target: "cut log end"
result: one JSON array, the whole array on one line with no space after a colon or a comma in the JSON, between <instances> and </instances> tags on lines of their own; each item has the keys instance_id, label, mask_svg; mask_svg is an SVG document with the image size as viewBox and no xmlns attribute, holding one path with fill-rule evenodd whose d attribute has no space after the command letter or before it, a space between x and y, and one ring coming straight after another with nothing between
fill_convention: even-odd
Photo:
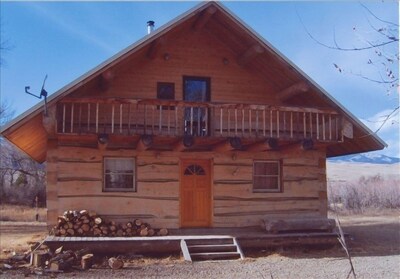
<instances>
[{"instance_id":1,"label":"cut log end","mask_svg":"<svg viewBox=\"0 0 400 279\"><path fill-rule=\"evenodd\" d=\"M121 260L117 258L113 257L108 260L109 267L110 266L113 270L118 269L119 269L123 268L124 264L125 263Z\"/></svg>"}]
</instances>

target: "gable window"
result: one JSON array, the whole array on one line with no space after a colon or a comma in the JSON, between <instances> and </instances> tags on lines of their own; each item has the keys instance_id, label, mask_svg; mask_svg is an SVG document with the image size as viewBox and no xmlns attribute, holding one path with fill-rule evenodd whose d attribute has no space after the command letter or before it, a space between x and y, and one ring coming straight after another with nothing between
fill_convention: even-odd
<instances>
[{"instance_id":1,"label":"gable window","mask_svg":"<svg viewBox=\"0 0 400 279\"><path fill-rule=\"evenodd\" d=\"M175 100L175 85L174 83L166 82L157 82L157 98L161 100ZM163 106L163 110L169 109L170 110L176 109L172 106L168 107L167 106ZM158 106L157 109L160 109Z\"/></svg>"},{"instance_id":2,"label":"gable window","mask_svg":"<svg viewBox=\"0 0 400 279\"><path fill-rule=\"evenodd\" d=\"M282 188L281 183L281 166L280 161L254 161L253 166L253 192L281 192Z\"/></svg>"},{"instance_id":3,"label":"gable window","mask_svg":"<svg viewBox=\"0 0 400 279\"><path fill-rule=\"evenodd\" d=\"M104 182L103 191L119 191L123 192L128 191L136 191L135 174L135 158L104 158Z\"/></svg>"}]
</instances>

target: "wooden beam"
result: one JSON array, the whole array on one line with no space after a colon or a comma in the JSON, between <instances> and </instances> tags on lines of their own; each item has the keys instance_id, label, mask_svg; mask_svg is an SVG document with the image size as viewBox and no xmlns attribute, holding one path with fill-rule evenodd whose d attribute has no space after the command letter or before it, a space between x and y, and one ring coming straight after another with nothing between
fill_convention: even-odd
<instances>
[{"instance_id":1,"label":"wooden beam","mask_svg":"<svg viewBox=\"0 0 400 279\"><path fill-rule=\"evenodd\" d=\"M184 135L183 138L176 142L173 146L173 151L180 152L193 146L195 141L194 137L190 135Z\"/></svg>"},{"instance_id":2,"label":"wooden beam","mask_svg":"<svg viewBox=\"0 0 400 279\"><path fill-rule=\"evenodd\" d=\"M225 152L234 150L238 150L242 148L242 146L241 139L237 137L231 137L233 138L228 138L228 139L218 144L213 147L213 151L220 152Z\"/></svg>"},{"instance_id":3,"label":"wooden beam","mask_svg":"<svg viewBox=\"0 0 400 279\"><path fill-rule=\"evenodd\" d=\"M279 92L276 97L278 101L284 102L293 97L299 95L299 94L308 92L310 89L310 88L307 83L303 82L299 82L294 84Z\"/></svg>"},{"instance_id":4,"label":"wooden beam","mask_svg":"<svg viewBox=\"0 0 400 279\"><path fill-rule=\"evenodd\" d=\"M259 44L255 44L247 49L247 50L240 55L239 55L237 59L237 63L241 66L244 66L254 59L259 55L263 53L264 53L265 49L260 45Z\"/></svg>"},{"instance_id":5,"label":"wooden beam","mask_svg":"<svg viewBox=\"0 0 400 279\"><path fill-rule=\"evenodd\" d=\"M150 135L142 135L137 144L136 149L139 151L144 151L148 149L152 146L153 142L153 137Z\"/></svg>"},{"instance_id":6,"label":"wooden beam","mask_svg":"<svg viewBox=\"0 0 400 279\"><path fill-rule=\"evenodd\" d=\"M201 13L195 22L193 26L194 31L198 31L202 30L209 20L217 10L217 8L213 6L211 6Z\"/></svg>"},{"instance_id":7,"label":"wooden beam","mask_svg":"<svg viewBox=\"0 0 400 279\"><path fill-rule=\"evenodd\" d=\"M157 55L163 44L164 45L166 41L167 40L163 37L161 37L156 39L151 43L146 55L148 59L153 60Z\"/></svg>"},{"instance_id":8,"label":"wooden beam","mask_svg":"<svg viewBox=\"0 0 400 279\"><path fill-rule=\"evenodd\" d=\"M48 137L48 139L55 139L56 137L56 106L52 106L48 108L47 116L43 114L43 126L47 133Z\"/></svg>"},{"instance_id":9,"label":"wooden beam","mask_svg":"<svg viewBox=\"0 0 400 279\"><path fill-rule=\"evenodd\" d=\"M279 146L278 141L278 139L274 138L270 138L266 140L261 142L257 142L248 146L245 151L258 152L269 150L278 150Z\"/></svg>"}]
</instances>

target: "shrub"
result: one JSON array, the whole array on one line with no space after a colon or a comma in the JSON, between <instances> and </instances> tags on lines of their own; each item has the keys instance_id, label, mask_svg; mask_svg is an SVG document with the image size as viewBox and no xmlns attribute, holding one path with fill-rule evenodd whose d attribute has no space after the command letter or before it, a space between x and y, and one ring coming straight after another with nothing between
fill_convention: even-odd
<instances>
[{"instance_id":1,"label":"shrub","mask_svg":"<svg viewBox=\"0 0 400 279\"><path fill-rule=\"evenodd\" d=\"M328 197L329 209L334 211L341 210L345 210L357 212L363 212L370 209L376 209L380 210L387 209L400 209L400 180L396 179L384 178L377 174L376 176L362 177L356 182L329 182L328 187Z\"/></svg>"}]
</instances>

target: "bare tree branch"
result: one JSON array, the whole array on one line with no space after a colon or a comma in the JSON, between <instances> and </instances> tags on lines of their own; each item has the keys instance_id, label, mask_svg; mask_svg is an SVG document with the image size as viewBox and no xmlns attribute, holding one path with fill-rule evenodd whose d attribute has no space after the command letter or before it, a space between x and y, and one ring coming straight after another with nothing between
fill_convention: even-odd
<instances>
[{"instance_id":1,"label":"bare tree branch","mask_svg":"<svg viewBox=\"0 0 400 279\"><path fill-rule=\"evenodd\" d=\"M350 48L342 47L337 44L335 36L334 37L334 46L326 44L320 41L314 37L305 25L296 8L296 13L304 29L307 34L312 40L318 44L327 48L330 49L342 51L358 51L372 49L395 43L399 41L399 39L395 37L391 37L390 36L389 41L386 41L378 43L363 47L352 47Z\"/></svg>"},{"instance_id":2,"label":"bare tree branch","mask_svg":"<svg viewBox=\"0 0 400 279\"><path fill-rule=\"evenodd\" d=\"M378 20L384 23L385 23L399 27L399 25L393 22L388 21L384 20L383 20L378 17L367 7L365 5L361 3L359 3L368 13Z\"/></svg>"}]
</instances>

